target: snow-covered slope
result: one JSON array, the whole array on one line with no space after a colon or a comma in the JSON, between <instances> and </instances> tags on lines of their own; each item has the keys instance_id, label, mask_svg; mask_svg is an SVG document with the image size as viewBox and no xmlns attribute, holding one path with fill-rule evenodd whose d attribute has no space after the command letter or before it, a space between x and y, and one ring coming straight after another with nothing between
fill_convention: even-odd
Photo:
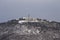
<instances>
[{"instance_id":1,"label":"snow-covered slope","mask_svg":"<svg viewBox=\"0 0 60 40\"><path fill-rule=\"evenodd\" d=\"M60 40L60 23L58 22L53 22L55 21L51 22L47 21L46 20L42 21L38 19L40 21L38 22L26 22L25 24L25 22L21 24L17 22L20 20L11 20L7 22L1 23L0 24L0 40Z\"/></svg>"}]
</instances>

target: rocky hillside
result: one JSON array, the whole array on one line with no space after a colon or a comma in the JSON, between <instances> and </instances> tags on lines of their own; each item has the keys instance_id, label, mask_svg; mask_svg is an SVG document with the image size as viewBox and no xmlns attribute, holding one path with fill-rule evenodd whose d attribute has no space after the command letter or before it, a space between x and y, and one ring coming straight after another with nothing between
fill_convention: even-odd
<instances>
[{"instance_id":1,"label":"rocky hillside","mask_svg":"<svg viewBox=\"0 0 60 40\"><path fill-rule=\"evenodd\" d=\"M41 19L37 19L40 21L36 23L36 22L31 23L29 22L21 24L18 23L19 20L14 20L16 19L12 20L11 20L7 22L1 23L0 24L0 40L60 40L60 22L50 21L52 22L46 21L48 20L44 20L42 21Z\"/></svg>"}]
</instances>

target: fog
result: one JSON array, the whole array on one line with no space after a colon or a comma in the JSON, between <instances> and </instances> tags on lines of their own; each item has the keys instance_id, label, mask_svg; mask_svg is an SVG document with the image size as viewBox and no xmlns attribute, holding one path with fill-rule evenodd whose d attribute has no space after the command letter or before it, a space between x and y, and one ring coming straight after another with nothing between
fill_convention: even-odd
<instances>
[{"instance_id":1,"label":"fog","mask_svg":"<svg viewBox=\"0 0 60 40\"><path fill-rule=\"evenodd\" d=\"M0 22L8 21L9 20L18 18L26 16L27 16L29 13L31 17L39 18L44 19L50 20L59 21L60 23L60 0L0 0Z\"/></svg>"}]
</instances>

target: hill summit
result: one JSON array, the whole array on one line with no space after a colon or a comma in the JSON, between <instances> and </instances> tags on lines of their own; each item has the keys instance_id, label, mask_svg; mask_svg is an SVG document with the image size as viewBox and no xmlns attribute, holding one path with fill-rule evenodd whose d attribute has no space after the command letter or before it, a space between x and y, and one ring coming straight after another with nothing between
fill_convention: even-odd
<instances>
[{"instance_id":1,"label":"hill summit","mask_svg":"<svg viewBox=\"0 0 60 40\"><path fill-rule=\"evenodd\" d=\"M44 19L35 18L29 17L24 17L22 18L10 20L6 22L2 23L0 23L0 40L60 40L60 22L52 21L51 22Z\"/></svg>"}]
</instances>

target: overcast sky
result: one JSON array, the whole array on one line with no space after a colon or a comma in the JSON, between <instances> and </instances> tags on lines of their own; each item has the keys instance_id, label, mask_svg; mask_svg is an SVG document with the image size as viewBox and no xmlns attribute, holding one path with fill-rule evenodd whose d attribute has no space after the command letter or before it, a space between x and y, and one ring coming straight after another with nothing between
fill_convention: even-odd
<instances>
[{"instance_id":1,"label":"overcast sky","mask_svg":"<svg viewBox=\"0 0 60 40\"><path fill-rule=\"evenodd\" d=\"M44 19L58 21L60 21L60 0L0 0L0 22L2 22L13 19L23 17L28 15L29 13L31 16L32 17Z\"/></svg>"}]
</instances>

